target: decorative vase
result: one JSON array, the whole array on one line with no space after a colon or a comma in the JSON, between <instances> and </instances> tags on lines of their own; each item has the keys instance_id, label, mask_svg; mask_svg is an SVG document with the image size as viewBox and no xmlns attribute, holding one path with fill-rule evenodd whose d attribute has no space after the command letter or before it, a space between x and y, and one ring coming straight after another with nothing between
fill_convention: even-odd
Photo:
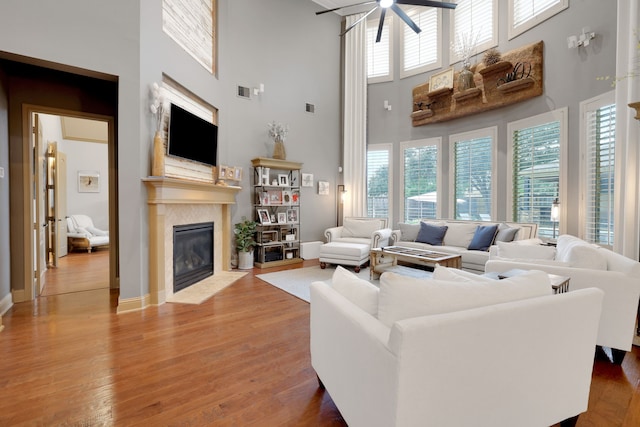
<instances>
[{"instance_id":1,"label":"decorative vase","mask_svg":"<svg viewBox=\"0 0 640 427\"><path fill-rule=\"evenodd\" d=\"M164 164L165 150L164 143L161 131L156 131L153 142L153 148L152 171L152 176L164 176Z\"/></svg>"},{"instance_id":2,"label":"decorative vase","mask_svg":"<svg viewBox=\"0 0 640 427\"><path fill-rule=\"evenodd\" d=\"M280 139L276 139L274 148L273 157L275 159L286 160L286 153L284 144L282 140Z\"/></svg>"},{"instance_id":3,"label":"decorative vase","mask_svg":"<svg viewBox=\"0 0 640 427\"><path fill-rule=\"evenodd\" d=\"M469 64L465 63L462 70L460 72L458 78L458 90L461 92L471 88L475 88L474 73L470 69Z\"/></svg>"},{"instance_id":4,"label":"decorative vase","mask_svg":"<svg viewBox=\"0 0 640 427\"><path fill-rule=\"evenodd\" d=\"M253 267L253 251L248 252L240 251L238 253L238 269L245 270L254 268Z\"/></svg>"}]
</instances>

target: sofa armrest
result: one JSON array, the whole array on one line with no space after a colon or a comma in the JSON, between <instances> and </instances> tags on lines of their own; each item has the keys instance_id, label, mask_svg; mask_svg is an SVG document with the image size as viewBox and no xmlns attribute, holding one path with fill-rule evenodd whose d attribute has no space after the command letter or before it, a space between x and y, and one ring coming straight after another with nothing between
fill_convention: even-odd
<instances>
[{"instance_id":1,"label":"sofa armrest","mask_svg":"<svg viewBox=\"0 0 640 427\"><path fill-rule=\"evenodd\" d=\"M337 239L341 237L343 227L341 226L337 226L339 227L334 227L326 229L324 233L326 240L327 244L328 243Z\"/></svg>"},{"instance_id":2,"label":"sofa armrest","mask_svg":"<svg viewBox=\"0 0 640 427\"><path fill-rule=\"evenodd\" d=\"M398 230L392 230L390 238L390 244L392 245L396 245L401 241L402 233L400 229L396 229Z\"/></svg>"},{"instance_id":3,"label":"sofa armrest","mask_svg":"<svg viewBox=\"0 0 640 427\"><path fill-rule=\"evenodd\" d=\"M74 238L82 238L87 239L91 236L89 234L82 232L67 232L67 237Z\"/></svg>"},{"instance_id":4,"label":"sofa armrest","mask_svg":"<svg viewBox=\"0 0 640 427\"><path fill-rule=\"evenodd\" d=\"M388 228L384 229L378 230L373 233L372 237L371 248L378 248L386 246L389 246L390 237L391 237L392 230Z\"/></svg>"}]
</instances>

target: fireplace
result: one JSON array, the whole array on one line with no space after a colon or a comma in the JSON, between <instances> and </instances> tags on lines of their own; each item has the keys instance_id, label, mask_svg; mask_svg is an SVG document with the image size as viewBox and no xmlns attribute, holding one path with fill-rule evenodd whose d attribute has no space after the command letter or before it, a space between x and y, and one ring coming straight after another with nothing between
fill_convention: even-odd
<instances>
[{"instance_id":1,"label":"fireplace","mask_svg":"<svg viewBox=\"0 0 640 427\"><path fill-rule=\"evenodd\" d=\"M173 226L173 292L176 292L200 281L205 278L213 275L214 271L214 222L206 222L194 224L179 225Z\"/></svg>"}]
</instances>

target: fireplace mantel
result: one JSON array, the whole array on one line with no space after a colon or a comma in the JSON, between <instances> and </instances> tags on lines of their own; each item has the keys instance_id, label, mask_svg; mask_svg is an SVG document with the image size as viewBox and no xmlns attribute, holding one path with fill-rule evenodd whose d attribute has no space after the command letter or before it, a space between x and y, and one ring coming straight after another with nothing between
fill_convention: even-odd
<instances>
[{"instance_id":1,"label":"fireplace mantel","mask_svg":"<svg viewBox=\"0 0 640 427\"><path fill-rule=\"evenodd\" d=\"M209 183L164 177L153 176L142 179L147 189L147 199L149 210L149 303L153 305L163 304L172 293L172 265L169 260L172 256L172 242L167 231L175 225L180 225L181 221L176 219L180 212L192 210L201 213L204 209L215 225L215 238L214 247L215 259L214 276L216 271L227 271L231 269L231 238L232 234L230 206L236 203L235 198L241 187L235 186L222 186ZM184 223L193 222L186 218ZM211 205L211 210L205 207Z\"/></svg>"}]
</instances>

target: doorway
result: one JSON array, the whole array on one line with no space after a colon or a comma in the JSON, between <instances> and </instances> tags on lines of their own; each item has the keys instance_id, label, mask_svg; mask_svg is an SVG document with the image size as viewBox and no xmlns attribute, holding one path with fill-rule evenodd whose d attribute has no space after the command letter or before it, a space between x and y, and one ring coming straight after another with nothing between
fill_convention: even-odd
<instances>
[{"instance_id":1,"label":"doorway","mask_svg":"<svg viewBox=\"0 0 640 427\"><path fill-rule=\"evenodd\" d=\"M109 167L108 156L109 130L108 121L39 111L33 111L30 118L33 124L32 142L34 149L34 203L37 219L34 225L33 263L34 267L34 297L47 296L109 288L109 245L79 247L68 242L96 241L93 235L99 233L101 242L105 240L102 235L106 233L108 243L109 213ZM78 214L91 221L91 228L73 229L68 239L67 233Z\"/></svg>"}]
</instances>

